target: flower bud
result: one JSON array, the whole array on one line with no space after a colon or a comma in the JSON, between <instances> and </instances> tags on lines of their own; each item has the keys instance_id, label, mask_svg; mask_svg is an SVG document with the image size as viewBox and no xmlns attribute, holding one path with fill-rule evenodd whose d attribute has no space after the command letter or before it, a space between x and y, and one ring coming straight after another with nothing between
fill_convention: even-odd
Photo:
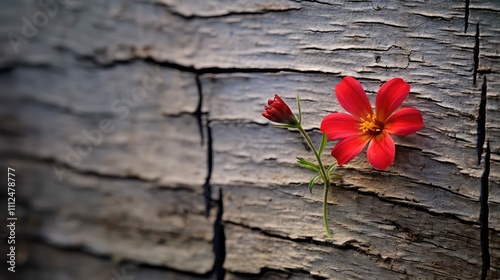
<instances>
[{"instance_id":1,"label":"flower bud","mask_svg":"<svg viewBox=\"0 0 500 280\"><path fill-rule=\"evenodd\" d=\"M295 126L299 124L298 120L292 112L290 108L276 93L273 100L269 99L268 102L268 106L264 106L265 112L262 113L262 116L272 121L277 123Z\"/></svg>"}]
</instances>

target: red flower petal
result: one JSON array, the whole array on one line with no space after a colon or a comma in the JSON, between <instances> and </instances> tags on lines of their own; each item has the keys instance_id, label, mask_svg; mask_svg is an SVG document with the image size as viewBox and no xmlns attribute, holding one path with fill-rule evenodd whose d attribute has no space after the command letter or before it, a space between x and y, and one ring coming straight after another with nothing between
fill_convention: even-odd
<instances>
[{"instance_id":1,"label":"red flower petal","mask_svg":"<svg viewBox=\"0 0 500 280\"><path fill-rule=\"evenodd\" d=\"M287 104L277 95L275 93L274 99L268 99L268 106L264 106L265 112L262 113L262 116L270 120L278 123L291 125L294 126L298 125L298 121Z\"/></svg>"},{"instance_id":2,"label":"red flower petal","mask_svg":"<svg viewBox=\"0 0 500 280\"><path fill-rule=\"evenodd\" d=\"M363 149L370 140L369 136L352 135L352 136L343 139L337 143L331 152L332 156L336 158L338 165L342 165L348 162L358 155Z\"/></svg>"},{"instance_id":3,"label":"red flower petal","mask_svg":"<svg viewBox=\"0 0 500 280\"><path fill-rule=\"evenodd\" d=\"M375 107L377 119L383 123L403 102L407 97L409 93L410 87L408 83L404 82L404 80L400 78L393 78L387 82L382 85L377 94L376 99L376 105Z\"/></svg>"},{"instance_id":4,"label":"red flower petal","mask_svg":"<svg viewBox=\"0 0 500 280\"><path fill-rule=\"evenodd\" d=\"M356 135L360 133L359 126L360 128L360 121L352 116L348 114L344 113L335 113L327 115L322 121L320 128L321 132L327 133L328 140L334 140L351 136Z\"/></svg>"},{"instance_id":5,"label":"red flower petal","mask_svg":"<svg viewBox=\"0 0 500 280\"><path fill-rule=\"evenodd\" d=\"M419 130L423 127L423 120L422 115L419 110L409 107L407 108L402 108L389 117L386 122L384 126L384 131L390 133L401 136L404 136L415 132Z\"/></svg>"},{"instance_id":6,"label":"red flower petal","mask_svg":"<svg viewBox=\"0 0 500 280\"><path fill-rule=\"evenodd\" d=\"M373 138L368 147L367 154L368 160L373 167L380 170L384 170L388 168L393 162L395 158L395 145L393 140L391 136L387 133L383 132L383 133Z\"/></svg>"},{"instance_id":7,"label":"red flower petal","mask_svg":"<svg viewBox=\"0 0 500 280\"><path fill-rule=\"evenodd\" d=\"M347 76L336 86L335 90L336 96L341 106L348 112L357 118L366 118L368 114L374 114L369 100L364 90L359 82L353 77Z\"/></svg>"},{"instance_id":8,"label":"red flower petal","mask_svg":"<svg viewBox=\"0 0 500 280\"><path fill-rule=\"evenodd\" d=\"M291 110L284 100L278 95L276 94L275 93L274 100L268 100L268 104L269 106L274 108L279 112L280 116L285 117L293 116L293 114Z\"/></svg>"}]
</instances>

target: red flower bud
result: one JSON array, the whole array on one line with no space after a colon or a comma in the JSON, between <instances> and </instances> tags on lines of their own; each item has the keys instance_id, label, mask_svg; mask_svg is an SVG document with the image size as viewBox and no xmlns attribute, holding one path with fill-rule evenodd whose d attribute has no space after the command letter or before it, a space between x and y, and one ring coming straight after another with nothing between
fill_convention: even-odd
<instances>
[{"instance_id":1,"label":"red flower bud","mask_svg":"<svg viewBox=\"0 0 500 280\"><path fill-rule=\"evenodd\" d=\"M262 116L272 121L277 123L291 125L295 126L299 124L298 120L292 112L290 108L279 96L275 94L274 100L268 99L268 106L264 106L265 112L262 113Z\"/></svg>"}]
</instances>

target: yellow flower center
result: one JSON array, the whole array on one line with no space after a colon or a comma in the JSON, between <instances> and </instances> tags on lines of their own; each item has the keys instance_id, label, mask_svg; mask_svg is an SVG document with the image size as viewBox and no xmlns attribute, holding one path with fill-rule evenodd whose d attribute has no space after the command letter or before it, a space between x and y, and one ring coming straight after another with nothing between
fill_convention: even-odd
<instances>
[{"instance_id":1,"label":"yellow flower center","mask_svg":"<svg viewBox=\"0 0 500 280\"><path fill-rule=\"evenodd\" d=\"M360 130L364 133L368 132L369 133L375 136L381 133L383 129L383 123L379 122L374 114L368 114L365 118L361 118Z\"/></svg>"}]
</instances>

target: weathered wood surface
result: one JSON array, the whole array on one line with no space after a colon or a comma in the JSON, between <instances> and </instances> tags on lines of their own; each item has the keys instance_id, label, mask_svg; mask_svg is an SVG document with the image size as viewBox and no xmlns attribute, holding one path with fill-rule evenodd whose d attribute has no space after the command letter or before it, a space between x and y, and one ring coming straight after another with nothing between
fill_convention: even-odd
<instances>
[{"instance_id":1,"label":"weathered wood surface","mask_svg":"<svg viewBox=\"0 0 500 280\"><path fill-rule=\"evenodd\" d=\"M27 268L21 271L15 279L36 279L43 280L66 279L85 279L106 280L113 279L120 280L139 279L162 280L166 279L173 280L187 280L214 279L209 275L204 276L196 275L191 275L162 268L132 264L121 264L114 260L93 257L76 250L71 250L56 248L50 246L27 242L20 252L26 256L31 256L23 261ZM276 280L287 279L295 280L314 279L309 274L302 272L291 272L267 269L259 277L266 279L272 279ZM242 280L257 279L257 277L250 275L236 274L228 273L226 278L233 280Z\"/></svg>"},{"instance_id":2,"label":"weathered wood surface","mask_svg":"<svg viewBox=\"0 0 500 280\"><path fill-rule=\"evenodd\" d=\"M482 265L479 214L480 179L485 164L477 165L478 114L483 78L487 77L486 136L491 142L489 237L491 260L489 279L500 279L500 129L499 90L500 3L496 1L471 1L468 12L468 32L464 33L466 8L464 1L264 1L66 1L31 38L25 38L15 53L8 36L0 36L0 93L2 100L0 146L4 165L16 167L21 178L17 194L24 223L22 235L33 240L24 247L27 259L21 279L30 279L38 273L49 280L64 274L73 279L89 279L84 271L95 270L106 280L116 267L108 258L135 263L134 279L212 279L222 267L215 259L225 256L226 279L272 278L277 279L479 279ZM320 142L319 123L327 113L341 110L331 91L345 74L358 77L373 101L380 84L397 75L411 84L411 93L405 105L420 108L426 125L419 133L397 139L397 160L387 171L379 172L370 167L364 154L337 170L342 176L329 196L329 215L333 238L326 239L321 218L322 191L320 184L310 195L306 185L311 174L295 165L295 156L313 158L298 134L272 128L260 115L265 101L277 92L291 104L296 93L300 92L306 128L314 133L313 141ZM35 13L42 10L36 1L8 1L1 4L1 32L22 35L23 15L32 20ZM218 190L222 189L222 224L226 238L213 232L219 226L216 206L206 219L204 194L210 195L207 180L213 190L212 199L218 200ZM115 128L102 133L102 141L92 146L83 132L101 129L102 120L110 120ZM90 151L78 161L69 150L78 150ZM67 269L74 262L82 262L83 271ZM225 250L212 250L221 241Z\"/></svg>"}]
</instances>

